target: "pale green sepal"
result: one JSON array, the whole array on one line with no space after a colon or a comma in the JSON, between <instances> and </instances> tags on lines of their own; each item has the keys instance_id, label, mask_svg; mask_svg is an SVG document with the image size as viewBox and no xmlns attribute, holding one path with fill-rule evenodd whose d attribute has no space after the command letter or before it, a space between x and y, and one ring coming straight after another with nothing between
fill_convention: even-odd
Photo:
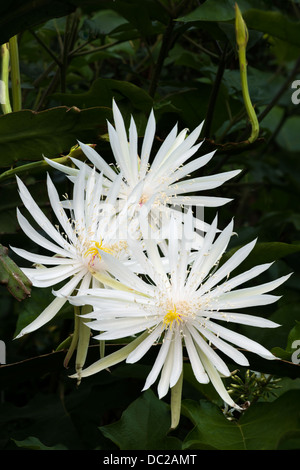
<instances>
[{"instance_id":1,"label":"pale green sepal","mask_svg":"<svg viewBox=\"0 0 300 470\"><path fill-rule=\"evenodd\" d=\"M145 332L128 344L117 351L97 361L85 369L81 373L81 378L87 377L92 375L119 363L125 360L131 351L132 351L149 335L148 331ZM70 375L70 378L78 378L78 374Z\"/></svg>"},{"instance_id":2,"label":"pale green sepal","mask_svg":"<svg viewBox=\"0 0 300 470\"><path fill-rule=\"evenodd\" d=\"M170 402L171 408L171 428L169 429L175 429L178 425L180 420L181 410L182 389L183 381L183 372L182 372L176 384L171 389L171 404Z\"/></svg>"}]
</instances>

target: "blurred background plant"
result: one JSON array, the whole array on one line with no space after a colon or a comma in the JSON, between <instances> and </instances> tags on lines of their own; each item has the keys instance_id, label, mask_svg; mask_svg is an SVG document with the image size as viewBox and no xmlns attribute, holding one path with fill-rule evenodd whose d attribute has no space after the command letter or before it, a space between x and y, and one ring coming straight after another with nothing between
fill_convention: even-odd
<instances>
[{"instance_id":1,"label":"blurred background plant","mask_svg":"<svg viewBox=\"0 0 300 470\"><path fill-rule=\"evenodd\" d=\"M21 246L32 251L37 248L19 230L15 211L20 204L15 182L16 173L24 180L35 198L50 218L45 181L48 170L62 195L69 192L70 182L45 164L43 156L71 164L68 156L78 140L95 145L96 149L108 162L112 161L105 122L112 119L111 104L114 97L127 123L133 113L142 138L148 113L153 107L157 122L156 146L161 142L176 122L192 130L204 119L201 153L217 149L215 156L204 170L206 174L241 168L239 177L223 185L213 194L233 198L232 202L219 210L220 227L224 227L234 215L237 235L232 241L228 256L239 246L258 236L258 245L240 269L277 260L263 279L268 280L293 271L293 275L280 290L281 299L274 305L254 311L283 325L272 332L239 325L236 330L262 343L279 357L279 361L268 361L249 355L251 370L261 373L261 380L245 369L226 381L229 389L233 386L235 398L251 402L234 422L228 421L222 412L224 407L210 385L199 385L193 377L189 365L185 364L182 417L179 427L170 433L169 400L159 401L153 392L140 393L153 360L151 351L142 364L121 366L83 381L78 389L63 368L64 349L57 347L72 333L72 310L67 306L60 316L38 331L15 341L13 337L49 303L50 290L31 288L24 279L14 277L20 262L9 249L1 251L1 284L0 339L6 342L6 365L0 367L2 397L0 417L0 447L6 449L291 449L300 448L299 407L299 365L291 362L293 340L299 340L300 192L300 106L292 102L293 82L300 78L300 9L298 0L240 0L238 4L249 32L246 52L249 93L259 125L259 134L251 144L248 139L251 133L241 82L235 31L235 2L211 0L110 0L26 1L16 0L0 7L2 56L2 78L8 86L10 108L2 107L0 118L1 171L0 178L0 230L2 247ZM280 379L276 395L263 395L264 401L256 399L256 391L270 373L274 384ZM97 357L98 346L91 343L90 359ZM207 208L205 218L209 222L215 214ZM108 351L114 350L117 344L108 344Z\"/></svg>"}]
</instances>

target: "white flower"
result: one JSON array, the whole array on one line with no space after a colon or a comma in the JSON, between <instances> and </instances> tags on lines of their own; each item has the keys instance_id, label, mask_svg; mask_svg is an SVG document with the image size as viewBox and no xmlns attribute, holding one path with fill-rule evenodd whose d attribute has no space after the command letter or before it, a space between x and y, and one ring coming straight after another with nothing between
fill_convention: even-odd
<instances>
[{"instance_id":1,"label":"white flower","mask_svg":"<svg viewBox=\"0 0 300 470\"><path fill-rule=\"evenodd\" d=\"M23 329L17 337L36 330L52 319L59 311L76 288L89 288L92 282L93 287L103 285L93 276L101 272L104 276L109 275L109 258L105 263L100 254L106 252L122 260L128 260L128 252L127 243L116 237L119 226L115 208L121 176L112 184L110 193L103 201L102 175L94 170L90 172L86 182L84 169L77 176L74 183L72 201L68 201L69 209L64 208L56 189L48 174L47 189L52 210L58 221L58 225L53 225L36 203L21 180L17 178L20 196L26 208L40 228L37 231L17 209L18 222L23 231L35 244L49 251L53 255L43 255L30 252L20 248L11 247L15 253L34 264L34 268L21 268L34 286L43 288L53 286L63 281L67 281L56 293L56 297L37 318ZM40 229L44 230L45 235L40 234Z\"/></svg>"},{"instance_id":2,"label":"white flower","mask_svg":"<svg viewBox=\"0 0 300 470\"><path fill-rule=\"evenodd\" d=\"M213 157L214 151L186 163L198 150L202 143L195 144L200 135L203 123L187 136L187 128L178 134L177 125L175 125L162 144L150 163L150 159L156 132L156 124L153 110L150 114L146 128L140 153L138 147L138 135L135 122L132 117L128 136L122 115L114 100L113 103L113 113L115 128L108 122L108 129L110 144L115 160L116 171L121 171L124 177L120 187L119 197L125 201L134 191L136 198L132 203L136 211L145 206L150 213L150 224L158 229L162 228L161 217L165 214L171 214L180 219L181 213L174 207L183 206L218 207L232 200L231 199L219 197L197 195L193 194L219 187L226 181L236 176L241 170L229 171L213 175L191 178L190 174L204 167ZM105 185L109 188L117 178L118 174L92 147L79 142L81 148L88 159L105 177ZM73 158L72 160L79 170L56 163L46 158L49 164L69 175L71 179L87 164ZM202 222L202 218L196 222L199 230L207 230L208 226Z\"/></svg>"},{"instance_id":3,"label":"white flower","mask_svg":"<svg viewBox=\"0 0 300 470\"><path fill-rule=\"evenodd\" d=\"M230 370L217 351L221 351L236 363L245 366L249 365L246 356L234 346L256 353L267 359L276 359L266 348L254 341L226 327L226 324L236 323L258 327L273 328L279 325L267 319L239 312L239 309L269 304L276 301L279 297L267 294L288 279L289 275L254 287L238 288L241 284L254 279L269 268L272 263L259 265L229 280L229 275L249 254L255 245L256 240L239 249L221 267L215 268L227 248L233 229L232 221L217 237L217 219L216 217L205 237L203 246L190 263L191 252L189 239L184 235L179 239L176 234L177 226L173 221L168 242L168 257L170 265L170 273L165 273L155 241L147 240L147 256L138 244L133 242L132 250L147 276L147 282L132 273L128 276L128 269L124 267L120 271L120 282L127 280L127 285L138 292L132 293L115 290L91 289L70 301L76 305L85 304L93 305L94 311L86 317L91 320L90 327L102 333L94 337L100 340L112 340L138 335L135 339L122 349L93 364L82 371L82 377L89 376L125 359L127 363L134 363L140 360L152 346L159 348L158 355L145 383L144 390L148 388L160 377L158 384L158 394L160 398L166 395L170 387L174 387L180 378L183 366L183 347L184 345L195 376L200 383L206 383L210 380L223 400L231 406L237 407L227 392L221 378L230 375ZM187 226L191 222L187 216ZM161 347L156 345L162 340Z\"/></svg>"}]
</instances>

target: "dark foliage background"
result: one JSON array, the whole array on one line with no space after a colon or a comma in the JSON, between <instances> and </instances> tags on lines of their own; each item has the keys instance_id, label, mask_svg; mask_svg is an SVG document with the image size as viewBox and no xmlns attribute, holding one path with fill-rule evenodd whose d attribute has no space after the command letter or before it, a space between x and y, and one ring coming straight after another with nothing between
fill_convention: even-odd
<instances>
[{"instance_id":1,"label":"dark foliage background","mask_svg":"<svg viewBox=\"0 0 300 470\"><path fill-rule=\"evenodd\" d=\"M231 250L258 237L258 244L243 268L276 260L267 274L259 279L263 282L293 271L293 276L277 291L282 297L276 304L252 311L280 323L281 327L268 331L242 326L238 330L263 344L278 356L279 361L268 361L249 355L251 371L229 364L235 376L226 380L226 385L235 391L235 398L240 404L251 403L242 414L231 416L210 385L198 385L189 367L185 363L182 414L178 428L170 432L169 398L158 400L155 389L140 393L156 353L154 349L137 365L120 365L83 381L79 387L68 376L73 370L73 363L67 371L62 366L66 351L57 347L72 333L73 313L68 306L61 315L39 330L18 340L12 340L23 326L31 321L51 301L51 289L32 289L30 298L20 278L17 285L10 273L16 269L10 262L21 263L10 251L1 251L1 285L0 338L6 345L6 365L0 366L0 448L4 450L33 449L89 450L172 449L216 449L220 450L261 449L300 449L300 395L299 360L295 354L300 343L299 281L300 241L300 104L292 101L292 94L297 99L297 83L291 88L295 80L300 80L300 6L298 0L242 0L238 2L249 31L247 54L250 96L260 123L260 135L253 144L247 142L250 130L242 94L235 38L233 0L159 0L87 0L49 1L15 0L0 5L0 43L8 42L12 36L18 35L23 109L0 116L0 223L1 243L4 247L21 246L33 251L37 249L20 231L16 218L16 208L20 203L15 182L15 173L20 176L45 212L49 209L45 185L46 171L50 172L61 194L68 192L68 181L43 162L42 157L57 158L67 155L78 140L96 145L96 149L110 162L112 157L107 139L106 119L111 119L111 104L114 96L127 121L133 113L142 139L148 114L153 106L157 122L157 147L176 122L192 130L204 119L202 154L217 148L215 156L200 175L241 168L241 175L214 191L215 195L230 197L234 200L219 210L220 227L224 227L234 215L237 235L230 246ZM88 361L93 362L99 355L98 344L91 342ZM206 221L213 219L214 211L205 210ZM118 346L108 343L107 352L113 351ZM263 375L252 375L255 370Z\"/></svg>"}]
</instances>

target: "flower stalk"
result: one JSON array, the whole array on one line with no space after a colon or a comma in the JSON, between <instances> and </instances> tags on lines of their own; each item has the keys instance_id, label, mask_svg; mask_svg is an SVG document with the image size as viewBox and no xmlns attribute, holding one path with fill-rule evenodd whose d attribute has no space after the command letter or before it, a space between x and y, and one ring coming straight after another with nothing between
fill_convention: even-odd
<instances>
[{"instance_id":1,"label":"flower stalk","mask_svg":"<svg viewBox=\"0 0 300 470\"><path fill-rule=\"evenodd\" d=\"M1 88L2 86L1 93L1 107L4 115L12 112L10 101L9 90L9 66L10 62L9 43L6 43L1 46L2 69L1 76Z\"/></svg>"},{"instance_id":2,"label":"flower stalk","mask_svg":"<svg viewBox=\"0 0 300 470\"><path fill-rule=\"evenodd\" d=\"M15 35L9 39L10 60L11 66L11 83L12 91L13 111L21 111L22 107L21 82L20 75L19 59L18 44L17 36Z\"/></svg>"},{"instance_id":3,"label":"flower stalk","mask_svg":"<svg viewBox=\"0 0 300 470\"><path fill-rule=\"evenodd\" d=\"M248 142L252 143L258 138L259 132L259 123L253 106L250 97L247 76L247 68L246 49L248 41L248 30L239 8L237 4L235 4L235 9L236 15L235 20L236 38L238 53L240 72L242 90L243 98L247 114L252 128L250 137L248 138Z\"/></svg>"}]
</instances>

